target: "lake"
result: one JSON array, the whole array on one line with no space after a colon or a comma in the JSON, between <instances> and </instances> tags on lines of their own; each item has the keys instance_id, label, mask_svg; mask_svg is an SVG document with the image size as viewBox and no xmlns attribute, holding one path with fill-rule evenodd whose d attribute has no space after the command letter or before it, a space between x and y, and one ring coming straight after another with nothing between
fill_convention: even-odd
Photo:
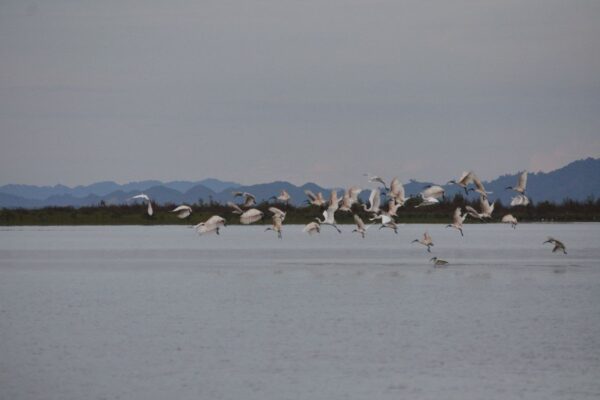
<instances>
[{"instance_id":1,"label":"lake","mask_svg":"<svg viewBox=\"0 0 600 400\"><path fill-rule=\"evenodd\" d=\"M501 224L465 225L465 236L442 225L403 225L397 233L372 227L364 240L345 225L341 235L326 225L320 235L309 236L301 232L302 226L283 226L283 240L261 226L226 226L219 235L199 236L191 229L183 226L17 227L0 229L0 399L324 399L597 399L600 395L600 223L576 224L520 224L516 230ZM551 244L541 244L550 235L565 242L568 255L553 253ZM410 243L428 230L435 244L430 255L424 246ZM450 262L449 266L435 269L428 261L434 255Z\"/></svg>"}]
</instances>

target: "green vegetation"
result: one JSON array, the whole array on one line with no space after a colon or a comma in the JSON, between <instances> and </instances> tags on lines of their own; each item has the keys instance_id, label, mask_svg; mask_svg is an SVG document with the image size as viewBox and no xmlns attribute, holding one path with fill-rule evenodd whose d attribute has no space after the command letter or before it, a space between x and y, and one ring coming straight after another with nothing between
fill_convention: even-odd
<instances>
[{"instance_id":1,"label":"green vegetation","mask_svg":"<svg viewBox=\"0 0 600 400\"><path fill-rule=\"evenodd\" d=\"M0 225L5 226L36 225L188 225L203 221L215 214L223 217L231 224L239 224L239 216L232 213L228 207L214 202L192 205L193 213L188 219L180 220L175 214L170 212L175 206L171 205L154 206L154 216L146 215L146 205L116 205L108 206L101 204L95 207L50 207L39 209L0 209ZM524 207L508 208L500 203L496 203L492 222L499 222L502 216L510 212L521 222L553 221L558 222L587 221L600 221L600 200L590 199L584 202L566 200L560 204L542 202ZM454 209L469 204L479 210L478 201L468 202L462 196L458 195L435 206L416 208L417 200L409 200L406 205L398 210L397 223L449 223ZM316 207L297 207L280 204L261 203L256 207L268 215L262 223L271 223L268 207L274 205L287 212L285 224L305 224L321 216L322 210ZM352 214L338 211L335 219L342 224L353 224ZM355 205L354 209L366 222L367 216L360 205ZM478 222L468 217L466 222Z\"/></svg>"}]
</instances>

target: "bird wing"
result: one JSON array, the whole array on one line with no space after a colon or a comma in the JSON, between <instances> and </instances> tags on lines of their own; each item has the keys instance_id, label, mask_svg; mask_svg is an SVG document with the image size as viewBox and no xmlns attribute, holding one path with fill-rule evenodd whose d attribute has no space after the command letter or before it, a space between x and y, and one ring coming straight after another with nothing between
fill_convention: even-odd
<instances>
[{"instance_id":1,"label":"bird wing","mask_svg":"<svg viewBox=\"0 0 600 400\"><path fill-rule=\"evenodd\" d=\"M354 220L356 224L359 229L364 229L365 227L365 225L362 219L356 214L354 214Z\"/></svg>"},{"instance_id":2,"label":"bird wing","mask_svg":"<svg viewBox=\"0 0 600 400\"><path fill-rule=\"evenodd\" d=\"M268 209L274 216L276 215L283 219L285 217L286 213L279 209L275 207L269 207L269 209Z\"/></svg>"},{"instance_id":3,"label":"bird wing","mask_svg":"<svg viewBox=\"0 0 600 400\"><path fill-rule=\"evenodd\" d=\"M312 201L314 201L316 200L316 196L313 192L309 190L305 190L304 192L308 198Z\"/></svg>"},{"instance_id":4,"label":"bird wing","mask_svg":"<svg viewBox=\"0 0 600 400\"><path fill-rule=\"evenodd\" d=\"M243 212L243 210L236 204L230 201L228 203L227 201L227 206L228 206L233 209L233 212L236 213L242 214Z\"/></svg>"},{"instance_id":5,"label":"bird wing","mask_svg":"<svg viewBox=\"0 0 600 400\"><path fill-rule=\"evenodd\" d=\"M458 180L458 183L465 185L469 184L472 181L473 177L473 173L469 171L463 171L463 172Z\"/></svg>"},{"instance_id":6,"label":"bird wing","mask_svg":"<svg viewBox=\"0 0 600 400\"><path fill-rule=\"evenodd\" d=\"M478 190L479 189L481 192L486 193L485 188L482 183L480 179L476 176L474 174L472 180Z\"/></svg>"},{"instance_id":7,"label":"bird wing","mask_svg":"<svg viewBox=\"0 0 600 400\"><path fill-rule=\"evenodd\" d=\"M190 207L186 205L181 205L170 211L173 212L177 212L185 210L191 211L191 207Z\"/></svg>"},{"instance_id":8,"label":"bird wing","mask_svg":"<svg viewBox=\"0 0 600 400\"><path fill-rule=\"evenodd\" d=\"M380 193L379 189L373 189L369 198L370 207L373 211L379 209L380 205Z\"/></svg>"},{"instance_id":9,"label":"bird wing","mask_svg":"<svg viewBox=\"0 0 600 400\"><path fill-rule=\"evenodd\" d=\"M459 206L455 211L453 216L453 220L454 224L459 225L462 223L461 213L461 209Z\"/></svg>"},{"instance_id":10,"label":"bird wing","mask_svg":"<svg viewBox=\"0 0 600 400\"><path fill-rule=\"evenodd\" d=\"M243 195L245 199L246 202L249 202L250 198L254 203L256 200L255 196L250 193L246 192L244 192Z\"/></svg>"},{"instance_id":11,"label":"bird wing","mask_svg":"<svg viewBox=\"0 0 600 400\"><path fill-rule=\"evenodd\" d=\"M250 209L246 211L240 216L240 222L243 224L249 224L255 222L259 220L263 217L264 213L257 209Z\"/></svg>"},{"instance_id":12,"label":"bird wing","mask_svg":"<svg viewBox=\"0 0 600 400\"><path fill-rule=\"evenodd\" d=\"M493 210L493 208L490 204L485 196L481 195L480 196L480 207L482 211L483 214L491 214Z\"/></svg>"},{"instance_id":13,"label":"bird wing","mask_svg":"<svg viewBox=\"0 0 600 400\"><path fill-rule=\"evenodd\" d=\"M400 189L401 185L401 184L398 178L396 177L394 177L390 184L390 192L394 194L397 194Z\"/></svg>"},{"instance_id":14,"label":"bird wing","mask_svg":"<svg viewBox=\"0 0 600 400\"><path fill-rule=\"evenodd\" d=\"M150 201L150 199L148 195L144 194L139 194L132 197L130 198L133 199L143 199L147 201Z\"/></svg>"},{"instance_id":15,"label":"bird wing","mask_svg":"<svg viewBox=\"0 0 600 400\"><path fill-rule=\"evenodd\" d=\"M525 190L527 181L527 171L524 171L519 177L517 187L522 190Z\"/></svg>"},{"instance_id":16,"label":"bird wing","mask_svg":"<svg viewBox=\"0 0 600 400\"><path fill-rule=\"evenodd\" d=\"M430 235L429 236L428 232L425 232L423 236L423 241L426 243L432 243L432 239Z\"/></svg>"},{"instance_id":17,"label":"bird wing","mask_svg":"<svg viewBox=\"0 0 600 400\"><path fill-rule=\"evenodd\" d=\"M361 189L357 187L351 187L348 191L350 198L354 201L356 201L361 191Z\"/></svg>"},{"instance_id":18,"label":"bird wing","mask_svg":"<svg viewBox=\"0 0 600 400\"><path fill-rule=\"evenodd\" d=\"M465 208L468 214L475 218L479 218L479 214L474 208L469 205L466 205ZM460 216L460 212L459 210L459 214Z\"/></svg>"},{"instance_id":19,"label":"bird wing","mask_svg":"<svg viewBox=\"0 0 600 400\"><path fill-rule=\"evenodd\" d=\"M437 185L433 185L435 186L431 186L420 193L423 198L430 197L437 198L441 197L444 193L445 192L443 188Z\"/></svg>"}]
</instances>

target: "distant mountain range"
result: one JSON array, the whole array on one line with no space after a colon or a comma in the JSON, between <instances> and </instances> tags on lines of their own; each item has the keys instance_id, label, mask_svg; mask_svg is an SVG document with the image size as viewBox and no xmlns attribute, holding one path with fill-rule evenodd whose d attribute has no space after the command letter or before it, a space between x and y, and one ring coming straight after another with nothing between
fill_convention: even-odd
<instances>
[{"instance_id":1,"label":"distant mountain range","mask_svg":"<svg viewBox=\"0 0 600 400\"><path fill-rule=\"evenodd\" d=\"M232 199L231 191L246 191L255 195L258 201L267 200L284 189L289 192L295 205L302 204L306 198L304 190L328 192L332 189L325 188L313 183L309 183L299 186L283 181L243 186L237 183L210 178L199 181L173 181L165 183L153 180L127 183L122 185L109 181L71 188L63 185L49 186L18 185L14 184L0 186L0 208L37 208L49 206L72 206L77 207L98 205L102 200L107 204L124 204L133 196L142 192L150 196L156 203L191 204L201 201L207 202L211 200L223 203ZM590 158L573 162L559 169L546 173L533 173L528 175L527 194L534 202L545 201L560 202L567 198L575 200L585 200L591 196L597 199L600 195L600 159ZM491 200L499 199L506 205L514 194L504 188L516 184L518 171L484 183L487 190L493 192L490 196ZM427 185L433 183L411 180L405 184L406 195L416 195ZM441 185L445 187L450 197L462 190L454 185ZM371 188L376 186L363 181L363 188ZM361 193L361 199L366 199L368 191Z\"/></svg>"}]
</instances>

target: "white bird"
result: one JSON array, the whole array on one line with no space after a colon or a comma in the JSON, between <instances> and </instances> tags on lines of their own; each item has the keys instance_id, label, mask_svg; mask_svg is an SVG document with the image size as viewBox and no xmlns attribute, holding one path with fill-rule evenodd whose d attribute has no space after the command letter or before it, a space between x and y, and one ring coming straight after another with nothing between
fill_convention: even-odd
<instances>
[{"instance_id":1,"label":"white bird","mask_svg":"<svg viewBox=\"0 0 600 400\"><path fill-rule=\"evenodd\" d=\"M170 211L174 213L178 213L177 216L178 218L183 219L187 218L192 212L192 208L190 206L184 205L181 205Z\"/></svg>"},{"instance_id":2,"label":"white bird","mask_svg":"<svg viewBox=\"0 0 600 400\"><path fill-rule=\"evenodd\" d=\"M388 203L388 208L387 213L391 216L397 216L397 210L402 206L399 202L398 204L394 198L390 198L389 202Z\"/></svg>"},{"instance_id":3,"label":"white bird","mask_svg":"<svg viewBox=\"0 0 600 400\"><path fill-rule=\"evenodd\" d=\"M150 197L147 195L143 193L134 196L130 198L130 200L135 199L142 199L146 201L151 201Z\"/></svg>"},{"instance_id":4,"label":"white bird","mask_svg":"<svg viewBox=\"0 0 600 400\"><path fill-rule=\"evenodd\" d=\"M232 208L232 213L237 214L243 214L243 210L236 204L230 201L226 203L228 207Z\"/></svg>"},{"instance_id":5,"label":"white bird","mask_svg":"<svg viewBox=\"0 0 600 400\"><path fill-rule=\"evenodd\" d=\"M332 190L330 196L330 197L327 203L328 209L333 209L331 210L335 211L339 208L339 204L341 200L338 196L337 192L336 190Z\"/></svg>"},{"instance_id":6,"label":"white bird","mask_svg":"<svg viewBox=\"0 0 600 400\"><path fill-rule=\"evenodd\" d=\"M219 233L220 227L225 226L225 219L217 215L215 215L210 217L207 221L199 223L194 227L199 235L211 233L221 234Z\"/></svg>"},{"instance_id":7,"label":"white bird","mask_svg":"<svg viewBox=\"0 0 600 400\"><path fill-rule=\"evenodd\" d=\"M256 200L255 196L247 192L243 192L236 191L232 192L232 193L234 197L240 197L240 196L244 198L244 202L241 207L247 208L256 205Z\"/></svg>"},{"instance_id":8,"label":"white bird","mask_svg":"<svg viewBox=\"0 0 600 400\"><path fill-rule=\"evenodd\" d=\"M518 206L525 206L529 205L530 202L527 196L520 194L516 195L518 196L512 198L511 201L510 205L511 207Z\"/></svg>"},{"instance_id":9,"label":"white bird","mask_svg":"<svg viewBox=\"0 0 600 400\"><path fill-rule=\"evenodd\" d=\"M419 243L427 247L427 251L430 252L431 252L430 247L433 246L434 246L431 236L427 233L429 232L425 232L422 239L416 239L411 242L412 243Z\"/></svg>"},{"instance_id":10,"label":"white bird","mask_svg":"<svg viewBox=\"0 0 600 400\"><path fill-rule=\"evenodd\" d=\"M437 198L431 197L422 197L422 202L416 205L415 208L432 205L439 204L439 200Z\"/></svg>"},{"instance_id":11,"label":"white bird","mask_svg":"<svg viewBox=\"0 0 600 400\"><path fill-rule=\"evenodd\" d=\"M517 219L512 215L510 214L506 214L508 215L503 216L501 220L502 223L510 223L513 229L516 229L516 227L518 223Z\"/></svg>"},{"instance_id":12,"label":"white bird","mask_svg":"<svg viewBox=\"0 0 600 400\"><path fill-rule=\"evenodd\" d=\"M526 170L521 173L521 174L518 179L517 185L515 187L511 186L506 187L505 191L506 190L510 189L522 195L524 195L526 190L527 176L527 172Z\"/></svg>"},{"instance_id":13,"label":"white bird","mask_svg":"<svg viewBox=\"0 0 600 400\"><path fill-rule=\"evenodd\" d=\"M461 236L464 236L462 229L463 225L463 223L467 215L467 213L461 215L461 209L459 206L455 211L453 215L453 224L449 224L445 227L451 227L457 229L461 234Z\"/></svg>"},{"instance_id":14,"label":"white bird","mask_svg":"<svg viewBox=\"0 0 600 400\"><path fill-rule=\"evenodd\" d=\"M339 208L340 211L351 212L353 204L357 203L358 199L358 195L361 193L361 189L357 187L352 187L347 189L344 194L341 200L341 204Z\"/></svg>"},{"instance_id":15,"label":"white bird","mask_svg":"<svg viewBox=\"0 0 600 400\"><path fill-rule=\"evenodd\" d=\"M377 189L373 189L369 197L369 205L368 209L365 203L362 205L364 210L370 213L376 214L379 213L380 209L380 191L377 187Z\"/></svg>"},{"instance_id":16,"label":"white bird","mask_svg":"<svg viewBox=\"0 0 600 400\"><path fill-rule=\"evenodd\" d=\"M317 206L323 206L326 202L324 198L322 193L320 191L316 196L312 191L308 190L305 190L305 194L307 195L309 204Z\"/></svg>"},{"instance_id":17,"label":"white bird","mask_svg":"<svg viewBox=\"0 0 600 400\"><path fill-rule=\"evenodd\" d=\"M372 221L379 219L381 220L381 225L379 229L385 228L389 228L393 230L396 234L398 233L397 229L397 225L393 219L390 215L384 212L383 212L378 215L377 215L370 219Z\"/></svg>"},{"instance_id":18,"label":"white bird","mask_svg":"<svg viewBox=\"0 0 600 400\"><path fill-rule=\"evenodd\" d=\"M372 175L368 174L364 174L364 176L367 176L369 182L376 182L381 183L386 191L389 190L389 189L385 182L381 177Z\"/></svg>"},{"instance_id":19,"label":"white bird","mask_svg":"<svg viewBox=\"0 0 600 400\"><path fill-rule=\"evenodd\" d=\"M548 237L546 241L542 243L550 243L554 245L552 252L555 252L559 250L562 250L564 254L567 254L565 245L560 241L552 237Z\"/></svg>"},{"instance_id":20,"label":"white bird","mask_svg":"<svg viewBox=\"0 0 600 400\"><path fill-rule=\"evenodd\" d=\"M467 212L471 217L482 220L486 219L490 219L494 210L495 202L490 205L486 197L480 194L480 201L481 213L479 213L472 207L468 205L465 208Z\"/></svg>"},{"instance_id":21,"label":"white bird","mask_svg":"<svg viewBox=\"0 0 600 400\"><path fill-rule=\"evenodd\" d=\"M278 238L282 240L282 223L283 221L281 215L277 214L273 214L272 218L273 224L272 222L272 227L265 228L265 232L271 230L277 232Z\"/></svg>"},{"instance_id":22,"label":"white bird","mask_svg":"<svg viewBox=\"0 0 600 400\"><path fill-rule=\"evenodd\" d=\"M487 192L481 181L477 176L473 174L472 179L473 182L475 186L475 189L469 189L473 191L474 191L487 199L487 195L493 193L488 191Z\"/></svg>"},{"instance_id":23,"label":"white bird","mask_svg":"<svg viewBox=\"0 0 600 400\"><path fill-rule=\"evenodd\" d=\"M354 220L356 224L357 228L352 231L353 232L357 232L361 234L362 238L365 238L366 233L368 229L371 225L366 226L362 219L356 214L354 214Z\"/></svg>"},{"instance_id":24,"label":"white bird","mask_svg":"<svg viewBox=\"0 0 600 400\"><path fill-rule=\"evenodd\" d=\"M142 199L148 202L147 209L147 214L150 216L154 215L153 214L153 210L150 197L144 193L133 196L128 200L138 199Z\"/></svg>"},{"instance_id":25,"label":"white bird","mask_svg":"<svg viewBox=\"0 0 600 400\"><path fill-rule=\"evenodd\" d=\"M250 224L258 221L262 219L264 215L262 211L261 211L257 209L253 208L246 211L240 215L240 222L243 224Z\"/></svg>"},{"instance_id":26,"label":"white bird","mask_svg":"<svg viewBox=\"0 0 600 400\"><path fill-rule=\"evenodd\" d=\"M434 257L430 259L430 262L434 262L433 263L435 267L444 266L448 264L448 262L444 260L440 259L436 257Z\"/></svg>"},{"instance_id":27,"label":"white bird","mask_svg":"<svg viewBox=\"0 0 600 400\"><path fill-rule=\"evenodd\" d=\"M275 199L279 201L287 204L290 201L291 197L289 193L284 189L282 189L277 197L274 196L270 198L273 199Z\"/></svg>"},{"instance_id":28,"label":"white bird","mask_svg":"<svg viewBox=\"0 0 600 400\"><path fill-rule=\"evenodd\" d=\"M424 199L427 198L434 198L438 199L445 196L445 191L441 186L437 185L429 185L420 193L420 197Z\"/></svg>"},{"instance_id":29,"label":"white bird","mask_svg":"<svg viewBox=\"0 0 600 400\"><path fill-rule=\"evenodd\" d=\"M331 208L326 209L328 210L323 211L323 215L324 219L322 220L321 221L318 217L314 218L322 225L328 225L333 227L339 232L337 233L341 233L341 230L337 227L334 216L335 212L336 211Z\"/></svg>"},{"instance_id":30,"label":"white bird","mask_svg":"<svg viewBox=\"0 0 600 400\"><path fill-rule=\"evenodd\" d=\"M405 196L405 191L403 186L396 176L391 182L389 191L388 196L395 200L396 204L398 204L398 207L402 207L407 199Z\"/></svg>"},{"instance_id":31,"label":"white bird","mask_svg":"<svg viewBox=\"0 0 600 400\"><path fill-rule=\"evenodd\" d=\"M281 210L275 207L269 207L269 210L271 213L280 217L282 222L284 221L286 216L286 212L284 212Z\"/></svg>"},{"instance_id":32,"label":"white bird","mask_svg":"<svg viewBox=\"0 0 600 400\"><path fill-rule=\"evenodd\" d=\"M468 171L464 171L460 177L456 180L452 180L447 183L448 184L454 184L459 186L463 188L465 192L466 195L468 196L469 191L467 187L469 183L473 182L473 175L472 171L466 172Z\"/></svg>"},{"instance_id":33,"label":"white bird","mask_svg":"<svg viewBox=\"0 0 600 400\"><path fill-rule=\"evenodd\" d=\"M317 222L310 222L303 228L303 232L312 235L315 233L320 233L320 224Z\"/></svg>"}]
</instances>

